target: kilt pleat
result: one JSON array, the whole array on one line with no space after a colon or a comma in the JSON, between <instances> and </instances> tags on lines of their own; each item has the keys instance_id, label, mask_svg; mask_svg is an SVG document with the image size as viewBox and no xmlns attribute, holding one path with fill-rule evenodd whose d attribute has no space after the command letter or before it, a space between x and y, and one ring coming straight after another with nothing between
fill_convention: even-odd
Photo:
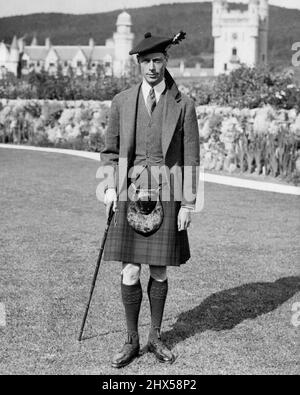
<instances>
[{"instance_id":1,"label":"kilt pleat","mask_svg":"<svg viewBox=\"0 0 300 395\"><path fill-rule=\"evenodd\" d=\"M129 203L126 201L118 203L118 211L115 215L116 219L112 221L108 234L103 257L104 261L117 261L155 266L179 266L187 262L190 258L190 251L187 231L178 232L177 221L177 217L181 206L180 202L172 201L166 202L162 201L164 213L164 220L159 230L151 236L144 236L137 233L130 227L127 221L127 207Z\"/></svg>"}]
</instances>

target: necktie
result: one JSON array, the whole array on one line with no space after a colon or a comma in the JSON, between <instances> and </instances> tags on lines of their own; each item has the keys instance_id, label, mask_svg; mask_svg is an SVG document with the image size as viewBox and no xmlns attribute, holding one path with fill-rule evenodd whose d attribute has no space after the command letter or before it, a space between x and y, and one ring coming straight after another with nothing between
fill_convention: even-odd
<instances>
[{"instance_id":1,"label":"necktie","mask_svg":"<svg viewBox=\"0 0 300 395\"><path fill-rule=\"evenodd\" d=\"M147 98L147 105L150 116L151 116L156 106L156 102L155 93L154 89L152 88L149 93L148 97Z\"/></svg>"}]
</instances>

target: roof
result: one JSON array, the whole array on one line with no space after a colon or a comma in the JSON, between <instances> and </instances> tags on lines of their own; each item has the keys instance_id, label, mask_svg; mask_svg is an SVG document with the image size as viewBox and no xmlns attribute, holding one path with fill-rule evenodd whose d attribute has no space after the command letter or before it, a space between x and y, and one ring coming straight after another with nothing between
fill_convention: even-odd
<instances>
[{"instance_id":1,"label":"roof","mask_svg":"<svg viewBox=\"0 0 300 395\"><path fill-rule=\"evenodd\" d=\"M24 53L33 61L38 61L46 59L49 49L43 46L25 46Z\"/></svg>"},{"instance_id":2,"label":"roof","mask_svg":"<svg viewBox=\"0 0 300 395\"><path fill-rule=\"evenodd\" d=\"M54 46L51 48L54 48L60 60L65 61L69 61L73 59L80 50L81 47L77 46ZM85 52L86 51L83 51L85 55L86 56L87 56Z\"/></svg>"},{"instance_id":3,"label":"roof","mask_svg":"<svg viewBox=\"0 0 300 395\"><path fill-rule=\"evenodd\" d=\"M114 55L114 48L104 47L106 46L99 47L101 46L96 46L93 51L92 53L91 60L93 61L100 60L104 59L106 55L110 55L112 58Z\"/></svg>"},{"instance_id":4,"label":"roof","mask_svg":"<svg viewBox=\"0 0 300 395\"><path fill-rule=\"evenodd\" d=\"M6 45L3 41L1 42L0 43L0 49L5 49L7 52L9 49L8 45Z\"/></svg>"},{"instance_id":5,"label":"roof","mask_svg":"<svg viewBox=\"0 0 300 395\"><path fill-rule=\"evenodd\" d=\"M105 46L97 46L93 47L87 46L53 46L49 49L44 46L26 46L24 51L29 57L33 61L38 61L45 60L48 54L51 49L55 51L61 61L72 61L81 49L87 59L93 61L97 61L102 60L108 55L113 57L114 53L114 48L110 48Z\"/></svg>"}]
</instances>

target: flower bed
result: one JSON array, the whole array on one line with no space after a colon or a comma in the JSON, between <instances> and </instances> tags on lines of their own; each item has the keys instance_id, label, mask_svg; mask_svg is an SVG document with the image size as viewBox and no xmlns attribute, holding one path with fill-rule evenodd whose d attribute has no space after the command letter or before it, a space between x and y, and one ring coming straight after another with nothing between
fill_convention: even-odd
<instances>
[{"instance_id":1,"label":"flower bed","mask_svg":"<svg viewBox=\"0 0 300 395\"><path fill-rule=\"evenodd\" d=\"M275 110L270 106L253 109L237 109L225 107L207 106L199 106L197 110L201 147L201 160L205 169L232 173L237 171L267 175L284 178L289 181L299 183L300 165L300 114L293 110Z\"/></svg>"},{"instance_id":2,"label":"flower bed","mask_svg":"<svg viewBox=\"0 0 300 395\"><path fill-rule=\"evenodd\" d=\"M300 179L300 115L295 109L289 110L276 110L269 105L261 108L249 109L242 109L213 106L197 106L197 112L201 146L201 162L206 170L224 171L229 173L238 172L244 172L260 174L283 178L288 181L299 183ZM110 102L88 101L48 101L26 100L0 100L0 142L86 150L98 152L102 149L110 111Z\"/></svg>"},{"instance_id":3,"label":"flower bed","mask_svg":"<svg viewBox=\"0 0 300 395\"><path fill-rule=\"evenodd\" d=\"M0 142L8 143L25 144L41 146L48 146L95 151L100 151L104 143L104 137L106 130L108 121L110 106L110 102L88 101L50 101L28 100L8 100L2 99L0 102Z\"/></svg>"}]
</instances>

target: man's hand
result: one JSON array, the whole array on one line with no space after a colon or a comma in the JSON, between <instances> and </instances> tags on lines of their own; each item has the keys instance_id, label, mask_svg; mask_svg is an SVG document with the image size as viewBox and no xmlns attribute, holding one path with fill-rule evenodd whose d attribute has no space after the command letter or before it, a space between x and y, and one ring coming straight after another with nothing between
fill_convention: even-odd
<instances>
[{"instance_id":1,"label":"man's hand","mask_svg":"<svg viewBox=\"0 0 300 395\"><path fill-rule=\"evenodd\" d=\"M115 212L117 208L117 194L115 189L113 188L108 188L105 194L104 198L104 202L106 209L106 217L108 218L111 206L113 205L113 211Z\"/></svg>"},{"instance_id":2,"label":"man's hand","mask_svg":"<svg viewBox=\"0 0 300 395\"><path fill-rule=\"evenodd\" d=\"M191 211L189 208L181 207L181 208L178 215L178 231L180 231L187 230L190 225L191 221Z\"/></svg>"}]
</instances>

